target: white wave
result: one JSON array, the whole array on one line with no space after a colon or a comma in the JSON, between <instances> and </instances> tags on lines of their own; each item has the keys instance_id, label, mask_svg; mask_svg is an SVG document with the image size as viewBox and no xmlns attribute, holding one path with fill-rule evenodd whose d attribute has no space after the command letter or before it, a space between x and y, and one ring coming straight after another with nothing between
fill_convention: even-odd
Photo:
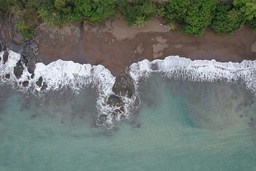
<instances>
[{"instance_id":1,"label":"white wave","mask_svg":"<svg viewBox=\"0 0 256 171\"><path fill-rule=\"evenodd\" d=\"M83 87L93 86L97 88L99 95L97 99L97 105L96 105L99 115L104 115L106 120L104 124L111 125L116 120L129 117L132 110L132 106L135 104L136 94L131 98L121 97L124 103L122 115L114 116L112 115L113 111L118 110L120 111L120 107L110 106L107 102L109 96L113 94L112 89L116 79L107 68L101 65L80 64L69 61L58 60L46 65L42 63L37 63L35 69L33 78L31 73L29 73L27 67L23 64L24 69L21 78L17 79L14 73L14 68L20 59L20 54L16 53L12 51L8 51L9 55L7 62L3 65L3 56L4 52L0 52L0 77L2 81L17 84L21 89L25 90L29 89L40 92L41 88L36 83L42 76L43 82L47 84L46 91L51 89L56 90L68 86L75 91L79 91ZM193 61L189 59L176 56L169 56L162 60L158 59L153 61L145 60L132 64L129 68L130 75L131 75L135 82L135 88L138 88L138 83L141 78L149 75L154 72L164 73L168 77L173 77L181 79L188 79L194 81L213 81L221 79L225 79L228 81L236 81L240 79L244 81L248 89L249 89L256 94L256 61L244 61L240 63L228 62L217 62L214 60L195 60ZM24 88L21 83L28 80L28 86ZM6 74L10 75L10 79L5 79Z\"/></svg>"},{"instance_id":2,"label":"white wave","mask_svg":"<svg viewBox=\"0 0 256 171\"><path fill-rule=\"evenodd\" d=\"M13 72L13 68L15 67L17 62L19 61L20 57L20 55L12 51L9 51L9 54L10 58L5 62L7 63L3 64L3 56L4 52L0 52L0 59L1 57L0 64L0 77L3 76L7 75L5 74L10 74L10 79L13 80L14 80L15 76Z\"/></svg>"},{"instance_id":3,"label":"white wave","mask_svg":"<svg viewBox=\"0 0 256 171\"><path fill-rule=\"evenodd\" d=\"M234 62L218 62L215 60L193 60L177 56L169 56L162 60L158 59L153 61L145 60L135 63L130 66L130 73L133 79L138 82L140 78L148 75L154 72L160 72L165 74L166 76L171 77L184 79L188 79L192 81L214 81L222 79L226 79L228 81L232 82L236 81L240 79L244 82L248 89L249 89L256 94L256 61L245 60L240 63Z\"/></svg>"},{"instance_id":4,"label":"white wave","mask_svg":"<svg viewBox=\"0 0 256 171\"><path fill-rule=\"evenodd\" d=\"M32 74L28 72L28 70L23 64L24 68L21 78L17 79L14 73L14 68L16 64L20 59L20 54L16 53L10 50L7 62L4 65L1 59L0 66L0 78L2 78L2 81L12 83L18 83L26 81L29 81L28 87L24 87L20 84L18 84L22 90L27 89L31 89L38 92L42 89L36 83L41 76L44 82L47 86L45 91L50 90L57 90L63 87L68 86L76 91L83 87L93 86L97 88L99 95L97 102L97 106L99 113L106 113L107 109L103 106L106 106L107 97L109 97L112 92L112 88L115 81L115 78L108 69L101 65L93 66L95 65L74 63L73 61L68 61L58 60L46 65L42 63L37 63L34 72L34 76L35 77L31 78ZM5 79L6 74L10 74L10 79ZM3 59L3 52L0 53L0 58Z\"/></svg>"}]
</instances>

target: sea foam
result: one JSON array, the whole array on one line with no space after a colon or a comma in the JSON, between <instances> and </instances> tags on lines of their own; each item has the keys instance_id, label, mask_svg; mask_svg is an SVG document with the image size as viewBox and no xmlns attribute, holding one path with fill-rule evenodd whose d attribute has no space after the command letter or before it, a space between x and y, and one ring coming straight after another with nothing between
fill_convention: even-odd
<instances>
[{"instance_id":1,"label":"sea foam","mask_svg":"<svg viewBox=\"0 0 256 171\"><path fill-rule=\"evenodd\" d=\"M162 60L158 59L153 61L145 60L135 63L130 66L130 73L133 79L137 82L143 77L150 75L152 73L162 73L168 77L172 78L183 79L194 81L211 81L209 82L220 80L225 80L229 82L235 82L241 79L245 83L246 87L254 93L256 93L256 61L245 60L240 63L234 62L218 62L215 60L192 60L187 58L176 56L169 56Z\"/></svg>"},{"instance_id":2,"label":"sea foam","mask_svg":"<svg viewBox=\"0 0 256 171\"><path fill-rule=\"evenodd\" d=\"M67 86L77 92L82 88L92 86L96 87L98 91L97 105L96 106L100 117L101 115L107 116L104 124L110 125L117 120L121 120L123 117L117 116L113 117L112 112L118 108L116 107L110 106L107 102L108 97L113 93L112 88L115 82L116 77L112 75L108 69L101 65L81 64L70 61L57 60L47 65L41 63L37 63L33 75L29 73L27 67L23 64L24 69L20 79L16 78L14 72L14 68L21 57L19 54L12 51L8 51L9 54L7 62L3 65L3 56L4 52L0 52L0 77L2 82L18 86L23 91L31 90L34 92L41 92L42 88L38 86L37 81L42 77L42 82L47 85L44 91L53 90L57 90ZM224 79L230 82L234 82L241 79L245 84L247 88L256 94L256 61L249 61L245 60L240 63L230 62L218 62L214 60L195 60L193 61L189 59L177 56L169 56L162 60L158 59L153 61L145 60L132 64L129 68L129 73L134 80L135 88L138 88L140 78L149 76L152 73L161 73L170 78L185 79L193 81L214 81ZM125 119L131 115L132 105L134 105L136 97L134 96L131 98L121 97L124 103L123 115ZM28 84L25 88L21 83L27 80ZM7 73L9 76L8 80L6 77Z\"/></svg>"}]
</instances>

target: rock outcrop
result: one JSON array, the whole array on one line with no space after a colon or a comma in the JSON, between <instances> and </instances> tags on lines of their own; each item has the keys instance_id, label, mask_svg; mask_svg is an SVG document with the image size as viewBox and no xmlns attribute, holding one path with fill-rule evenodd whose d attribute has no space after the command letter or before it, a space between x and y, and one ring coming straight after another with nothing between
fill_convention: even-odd
<instances>
[{"instance_id":1,"label":"rock outcrop","mask_svg":"<svg viewBox=\"0 0 256 171\"><path fill-rule=\"evenodd\" d=\"M20 59L16 64L16 66L14 68L14 75L15 75L17 79L21 78L21 76L23 72L24 68Z\"/></svg>"},{"instance_id":2,"label":"rock outcrop","mask_svg":"<svg viewBox=\"0 0 256 171\"><path fill-rule=\"evenodd\" d=\"M112 90L113 90L114 93L119 96L126 96L130 98L134 95L135 91L135 89L132 77L126 72L123 73L116 77L116 80Z\"/></svg>"},{"instance_id":3,"label":"rock outcrop","mask_svg":"<svg viewBox=\"0 0 256 171\"><path fill-rule=\"evenodd\" d=\"M36 80L36 85L39 87L43 86L42 85L43 80L42 76L40 77L39 78L37 82Z\"/></svg>"},{"instance_id":4,"label":"rock outcrop","mask_svg":"<svg viewBox=\"0 0 256 171\"><path fill-rule=\"evenodd\" d=\"M123 106L124 104L121 98L120 97L113 94L111 95L110 95L107 102L110 106L114 106L119 107Z\"/></svg>"},{"instance_id":5,"label":"rock outcrop","mask_svg":"<svg viewBox=\"0 0 256 171\"><path fill-rule=\"evenodd\" d=\"M38 49L38 42L35 40L31 40L23 44L23 47L21 53L21 59L22 61L28 69L29 73L33 74L35 69L35 65L37 61Z\"/></svg>"},{"instance_id":6,"label":"rock outcrop","mask_svg":"<svg viewBox=\"0 0 256 171\"><path fill-rule=\"evenodd\" d=\"M125 113L129 111L127 111L125 106L130 104L125 104L124 99L125 98L133 98L135 94L135 88L134 83L132 78L129 74L128 72L125 72L116 77L116 80L113 86L112 90L113 94L110 95L107 100L107 104L111 107L115 108L114 109L111 114L112 117L114 118L118 118L122 119L125 118ZM106 116L103 114L99 116L100 123L105 121L107 116Z\"/></svg>"},{"instance_id":7,"label":"rock outcrop","mask_svg":"<svg viewBox=\"0 0 256 171\"><path fill-rule=\"evenodd\" d=\"M5 51L3 55L3 64L5 64L7 62L9 54L8 51Z\"/></svg>"}]
</instances>

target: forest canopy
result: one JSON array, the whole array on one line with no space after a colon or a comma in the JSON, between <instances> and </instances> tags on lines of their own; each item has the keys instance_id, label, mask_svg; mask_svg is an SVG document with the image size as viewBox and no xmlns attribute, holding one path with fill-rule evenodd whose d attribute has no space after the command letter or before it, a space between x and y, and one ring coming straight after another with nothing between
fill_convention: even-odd
<instances>
[{"instance_id":1,"label":"forest canopy","mask_svg":"<svg viewBox=\"0 0 256 171\"><path fill-rule=\"evenodd\" d=\"M34 36L36 27L42 23L47 23L60 26L67 23L82 22L86 22L93 24L103 21L117 14L120 14L129 26L143 27L146 22L153 17L161 17L169 27L171 29L178 25L183 32L194 35L200 35L207 27L211 27L216 33L231 33L237 30L244 24L256 29L256 0L235 0L231 1L209 0L167 0L166 2L147 0L0 0L0 15L1 19L10 16L14 17L16 21L16 28L24 38L29 39Z\"/></svg>"}]
</instances>

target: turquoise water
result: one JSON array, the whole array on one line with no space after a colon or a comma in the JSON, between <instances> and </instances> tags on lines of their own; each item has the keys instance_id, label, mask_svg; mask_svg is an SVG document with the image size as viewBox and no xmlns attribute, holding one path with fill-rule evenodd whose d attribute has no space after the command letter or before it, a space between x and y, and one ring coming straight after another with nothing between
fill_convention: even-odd
<instances>
[{"instance_id":1,"label":"turquoise water","mask_svg":"<svg viewBox=\"0 0 256 171\"><path fill-rule=\"evenodd\" d=\"M96 114L96 92L91 89L84 89L78 96L68 90L48 93L43 101L29 94L21 94L5 86L0 87L0 171L67 171L71 170L106 171L120 170L125 171L143 170L150 171L160 170L187 171L201 170L208 171L252 171L256 170L256 128L255 124L256 116L256 98L247 91L242 84L233 85L224 82L208 83L196 83L185 81L178 81L170 80L154 75L150 79L141 81L139 90L141 99L140 107L131 118L118 124L111 130L95 126Z\"/></svg>"}]
</instances>

